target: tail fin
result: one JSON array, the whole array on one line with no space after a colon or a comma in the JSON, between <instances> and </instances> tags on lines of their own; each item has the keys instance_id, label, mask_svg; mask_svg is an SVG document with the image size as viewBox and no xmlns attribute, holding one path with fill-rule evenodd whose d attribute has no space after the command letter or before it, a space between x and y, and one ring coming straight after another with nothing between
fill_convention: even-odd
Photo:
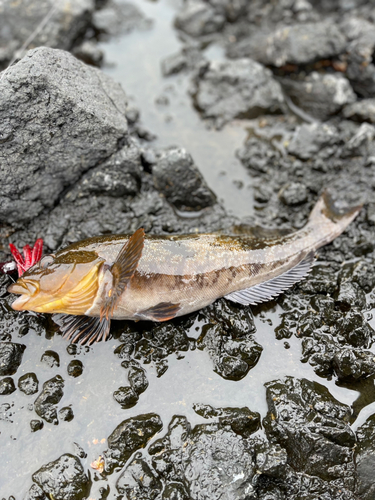
<instances>
[{"instance_id":1,"label":"tail fin","mask_svg":"<svg viewBox=\"0 0 375 500\"><path fill-rule=\"evenodd\" d=\"M321 236L314 244L314 250L329 243L339 236L354 219L358 214L362 208L362 204L342 210L337 206L328 190L325 190L314 207L311 213L307 225L304 227L310 229L318 228Z\"/></svg>"}]
</instances>

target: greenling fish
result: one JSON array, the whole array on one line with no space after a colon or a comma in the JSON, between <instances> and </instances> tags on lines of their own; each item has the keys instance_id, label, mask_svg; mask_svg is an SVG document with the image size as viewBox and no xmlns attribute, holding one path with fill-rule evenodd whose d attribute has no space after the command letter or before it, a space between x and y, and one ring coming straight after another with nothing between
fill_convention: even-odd
<instances>
[{"instance_id":1,"label":"greenling fish","mask_svg":"<svg viewBox=\"0 0 375 500\"><path fill-rule=\"evenodd\" d=\"M57 313L61 330L72 342L91 343L108 337L111 319L164 321L201 309L221 297L245 305L256 304L270 300L304 278L311 268L316 250L339 236L360 211L361 206L353 207L341 213L333 203L327 191L318 200L304 228L285 236L261 239L244 235L200 234L165 236L145 235L143 228L133 234L95 237L71 245L55 254L45 256L8 288L10 292L20 295L11 306L16 310L28 310L43 313Z\"/></svg>"}]
</instances>

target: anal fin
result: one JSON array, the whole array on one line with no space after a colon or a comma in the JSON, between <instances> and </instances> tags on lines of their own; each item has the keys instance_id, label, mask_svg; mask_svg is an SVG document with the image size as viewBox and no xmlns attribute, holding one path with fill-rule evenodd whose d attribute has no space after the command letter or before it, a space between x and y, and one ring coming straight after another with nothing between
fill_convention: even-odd
<instances>
[{"instance_id":1,"label":"anal fin","mask_svg":"<svg viewBox=\"0 0 375 500\"><path fill-rule=\"evenodd\" d=\"M108 337L110 329L110 321L105 318L90 317L86 316L79 316L60 314L54 314L52 317L53 321L60 327L60 331L63 333L63 338L66 338L73 343L86 344L90 345L94 342L105 341Z\"/></svg>"},{"instance_id":2,"label":"anal fin","mask_svg":"<svg viewBox=\"0 0 375 500\"><path fill-rule=\"evenodd\" d=\"M237 303L244 305L255 305L264 302L270 301L306 277L310 271L314 260L314 253L311 252L299 263L291 269L276 277L264 282L249 288L233 292L225 296L225 298Z\"/></svg>"},{"instance_id":3,"label":"anal fin","mask_svg":"<svg viewBox=\"0 0 375 500\"><path fill-rule=\"evenodd\" d=\"M175 304L168 302L162 302L152 307L136 313L135 317L140 320L147 320L161 322L169 320L175 317L180 309L180 304Z\"/></svg>"}]
</instances>

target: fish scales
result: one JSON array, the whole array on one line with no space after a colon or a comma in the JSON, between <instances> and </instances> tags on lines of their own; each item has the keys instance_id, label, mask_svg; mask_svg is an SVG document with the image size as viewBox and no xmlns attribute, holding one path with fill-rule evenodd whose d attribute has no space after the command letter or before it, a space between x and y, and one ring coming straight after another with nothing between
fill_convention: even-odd
<instances>
[{"instance_id":1,"label":"fish scales","mask_svg":"<svg viewBox=\"0 0 375 500\"><path fill-rule=\"evenodd\" d=\"M9 290L22 295L12 304L15 310L27 309L36 311L78 315L94 318L87 326L82 319L66 321L66 331L75 340L104 338L108 335L110 319L141 319L162 321L194 311L204 307L221 296L242 304L255 304L273 298L306 276L312 264L314 251L338 237L357 214L361 207L352 207L343 213L337 210L328 194L324 193L315 206L305 227L293 233L278 237L258 238L248 235L198 234L167 236L145 235L141 228L131 235L100 236L76 243L46 258L25 273ZM90 332L83 338L81 332L74 333L75 328Z\"/></svg>"}]
</instances>

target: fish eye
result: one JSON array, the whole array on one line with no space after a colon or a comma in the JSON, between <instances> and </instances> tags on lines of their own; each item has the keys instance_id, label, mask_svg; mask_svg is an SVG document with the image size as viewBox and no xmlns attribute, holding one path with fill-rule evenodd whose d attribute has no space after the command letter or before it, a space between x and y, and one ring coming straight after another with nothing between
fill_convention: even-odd
<instances>
[{"instance_id":1,"label":"fish eye","mask_svg":"<svg viewBox=\"0 0 375 500\"><path fill-rule=\"evenodd\" d=\"M41 268L44 269L50 264L54 261L54 259L55 255L53 254L52 254L44 256L41 260L40 263L39 262Z\"/></svg>"}]
</instances>

